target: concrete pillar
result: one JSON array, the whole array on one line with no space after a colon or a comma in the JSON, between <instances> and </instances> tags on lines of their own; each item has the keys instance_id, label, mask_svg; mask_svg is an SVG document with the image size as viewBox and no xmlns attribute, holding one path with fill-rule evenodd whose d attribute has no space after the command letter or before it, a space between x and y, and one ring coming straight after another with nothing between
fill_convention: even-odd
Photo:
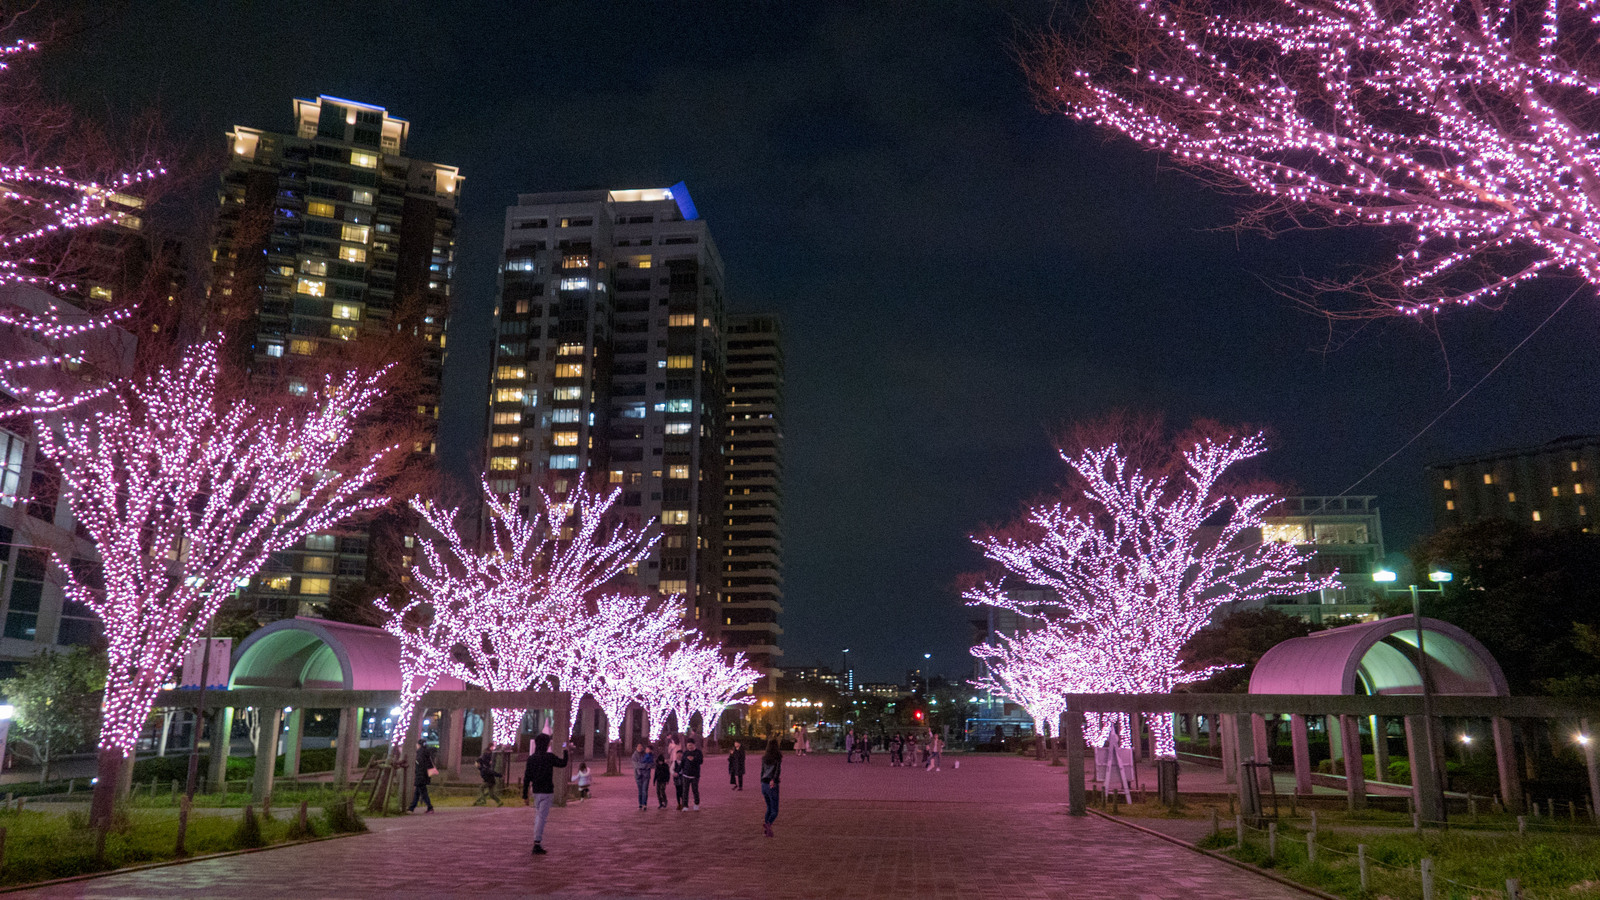
<instances>
[{"instance_id":1,"label":"concrete pillar","mask_svg":"<svg viewBox=\"0 0 1600 900\"><path fill-rule=\"evenodd\" d=\"M1359 718L1352 715L1340 716L1346 763L1347 809L1362 809L1366 807L1366 791L1363 756L1360 741Z\"/></svg>"},{"instance_id":2,"label":"concrete pillar","mask_svg":"<svg viewBox=\"0 0 1600 900\"><path fill-rule=\"evenodd\" d=\"M288 717L288 725L284 738L284 753L283 776L288 777L300 775L301 756L305 715L306 711L302 708L294 708Z\"/></svg>"},{"instance_id":3,"label":"concrete pillar","mask_svg":"<svg viewBox=\"0 0 1600 900\"><path fill-rule=\"evenodd\" d=\"M1223 771L1225 784L1234 784L1237 770L1238 759L1234 723L1235 716L1231 714L1221 714L1214 721L1221 736L1220 758Z\"/></svg>"},{"instance_id":4,"label":"concrete pillar","mask_svg":"<svg viewBox=\"0 0 1600 900\"><path fill-rule=\"evenodd\" d=\"M1259 759L1254 745L1251 717L1244 715L1233 715L1229 717L1233 726L1230 730L1234 737L1236 759L1235 778L1238 789L1240 813L1248 819L1258 818L1261 813L1259 802L1259 788L1252 784L1243 767L1245 763Z\"/></svg>"},{"instance_id":5,"label":"concrete pillar","mask_svg":"<svg viewBox=\"0 0 1600 900\"><path fill-rule=\"evenodd\" d=\"M1085 816L1087 808L1084 772L1085 743L1082 726L1082 714L1074 710L1062 714L1060 731L1063 735L1066 745L1069 798L1069 814L1075 816Z\"/></svg>"},{"instance_id":6,"label":"concrete pillar","mask_svg":"<svg viewBox=\"0 0 1600 900\"><path fill-rule=\"evenodd\" d=\"M1381 782L1389 781L1388 769L1389 765L1388 736L1387 718L1380 716L1371 716L1371 723L1375 762L1375 780Z\"/></svg>"},{"instance_id":7,"label":"concrete pillar","mask_svg":"<svg viewBox=\"0 0 1600 900\"><path fill-rule=\"evenodd\" d=\"M558 699L551 731L552 737L552 751L559 753L560 746L571 739L570 703L562 699ZM556 805L564 807L566 803L567 788L570 778L570 771L576 765L574 760L567 770L558 770L555 774L555 794L553 800Z\"/></svg>"},{"instance_id":8,"label":"concrete pillar","mask_svg":"<svg viewBox=\"0 0 1600 900\"><path fill-rule=\"evenodd\" d=\"M1516 762L1514 726L1510 720L1496 717L1491 719L1491 731L1495 750L1501 802L1509 813L1522 814L1523 794L1520 775ZM1591 775L1591 786L1594 786L1592 749L1590 749ZM1600 810L1600 805L1592 808Z\"/></svg>"},{"instance_id":9,"label":"concrete pillar","mask_svg":"<svg viewBox=\"0 0 1600 900\"><path fill-rule=\"evenodd\" d=\"M1342 733L1336 716L1329 715L1323 717L1325 725L1325 733L1328 739L1330 758L1335 764L1334 769L1334 774L1341 774L1341 770L1337 763L1344 758L1344 754Z\"/></svg>"},{"instance_id":10,"label":"concrete pillar","mask_svg":"<svg viewBox=\"0 0 1600 900\"><path fill-rule=\"evenodd\" d=\"M463 748L462 744L465 736L465 709L453 709L443 713L441 724L441 737L440 770L445 779L452 781L462 781Z\"/></svg>"},{"instance_id":11,"label":"concrete pillar","mask_svg":"<svg viewBox=\"0 0 1600 900\"><path fill-rule=\"evenodd\" d=\"M597 707L585 700L580 707L578 732L581 736L583 752L582 759L591 761L597 758L595 733L597 729Z\"/></svg>"},{"instance_id":12,"label":"concrete pillar","mask_svg":"<svg viewBox=\"0 0 1600 900\"><path fill-rule=\"evenodd\" d=\"M1290 730L1295 782L1295 795L1308 796L1312 794L1311 767L1309 752L1308 728L1305 716L1296 714L1290 716Z\"/></svg>"},{"instance_id":13,"label":"concrete pillar","mask_svg":"<svg viewBox=\"0 0 1600 900\"><path fill-rule=\"evenodd\" d=\"M334 771L334 784L343 786L360 777L359 760L359 745L363 710L359 708L341 709L336 741Z\"/></svg>"},{"instance_id":14,"label":"concrete pillar","mask_svg":"<svg viewBox=\"0 0 1600 900\"><path fill-rule=\"evenodd\" d=\"M213 793L226 792L225 780L235 711L231 708L222 708L212 712L210 717L211 727L210 754L206 790Z\"/></svg>"},{"instance_id":15,"label":"concrete pillar","mask_svg":"<svg viewBox=\"0 0 1600 900\"><path fill-rule=\"evenodd\" d=\"M1220 756L1221 752L1220 741L1219 715L1215 713L1206 716L1208 745L1211 752Z\"/></svg>"},{"instance_id":16,"label":"concrete pillar","mask_svg":"<svg viewBox=\"0 0 1600 900\"><path fill-rule=\"evenodd\" d=\"M1444 816L1442 792L1435 763L1436 758L1434 748L1426 746L1423 718L1419 716L1406 716L1405 721L1406 739L1411 771L1413 801L1423 820L1430 823L1444 822Z\"/></svg>"},{"instance_id":17,"label":"concrete pillar","mask_svg":"<svg viewBox=\"0 0 1600 900\"><path fill-rule=\"evenodd\" d=\"M1270 747L1265 716L1261 714L1251 714L1251 726L1256 758L1258 762L1271 762ZM1269 770L1261 769L1258 773L1258 785L1264 792L1273 790L1272 774Z\"/></svg>"},{"instance_id":18,"label":"concrete pillar","mask_svg":"<svg viewBox=\"0 0 1600 900\"><path fill-rule=\"evenodd\" d=\"M161 711L163 722L159 739L157 757L166 757L173 722L175 714L175 709L167 708Z\"/></svg>"},{"instance_id":19,"label":"concrete pillar","mask_svg":"<svg viewBox=\"0 0 1600 900\"><path fill-rule=\"evenodd\" d=\"M255 756L255 771L252 798L255 803L266 803L271 797L277 761L277 753L283 721L283 711L280 707L257 708L259 728Z\"/></svg>"}]
</instances>

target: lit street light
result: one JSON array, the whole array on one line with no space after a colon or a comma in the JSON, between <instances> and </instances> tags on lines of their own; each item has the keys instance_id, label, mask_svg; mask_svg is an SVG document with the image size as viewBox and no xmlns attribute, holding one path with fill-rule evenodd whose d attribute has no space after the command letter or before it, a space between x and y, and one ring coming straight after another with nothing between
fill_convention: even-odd
<instances>
[{"instance_id":1,"label":"lit street light","mask_svg":"<svg viewBox=\"0 0 1600 900\"><path fill-rule=\"evenodd\" d=\"M1412 601L1413 625L1416 635L1416 663L1420 681L1423 711L1423 728L1426 751L1433 764L1434 776L1432 785L1434 796L1429 798L1436 806L1441 821L1448 819L1443 794L1443 765L1436 751L1432 701L1432 687L1424 644L1424 635L1421 622L1419 594L1423 592L1443 594L1443 585L1454 579L1451 572L1440 570L1434 570L1429 573L1429 580L1439 586L1430 590L1422 590L1414 583L1407 585ZM1385 585L1385 592L1392 590L1386 586L1396 580L1396 573L1386 569L1380 569L1371 575L1374 581Z\"/></svg>"}]
</instances>

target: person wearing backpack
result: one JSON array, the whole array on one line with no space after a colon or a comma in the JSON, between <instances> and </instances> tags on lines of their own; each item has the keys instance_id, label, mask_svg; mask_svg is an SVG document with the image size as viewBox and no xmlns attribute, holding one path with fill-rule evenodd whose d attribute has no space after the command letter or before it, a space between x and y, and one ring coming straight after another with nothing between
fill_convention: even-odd
<instances>
[{"instance_id":1,"label":"person wearing backpack","mask_svg":"<svg viewBox=\"0 0 1600 900\"><path fill-rule=\"evenodd\" d=\"M765 752L761 759L760 780L761 788L766 805L766 811L764 821L764 833L769 838L774 836L773 824L778 815L779 803L779 786L781 779L782 756L779 741L775 737L769 741Z\"/></svg>"},{"instance_id":2,"label":"person wearing backpack","mask_svg":"<svg viewBox=\"0 0 1600 900\"><path fill-rule=\"evenodd\" d=\"M485 805L488 799L493 799L497 806L503 806L497 787L498 775L494 767L494 755L492 749L486 749L476 760L477 769L483 784L480 793L474 803L475 807Z\"/></svg>"}]
</instances>

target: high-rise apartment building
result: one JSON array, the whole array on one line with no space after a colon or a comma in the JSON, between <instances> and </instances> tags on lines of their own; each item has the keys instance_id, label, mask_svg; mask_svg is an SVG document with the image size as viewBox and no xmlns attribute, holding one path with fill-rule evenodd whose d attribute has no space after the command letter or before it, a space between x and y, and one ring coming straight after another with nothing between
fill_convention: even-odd
<instances>
[{"instance_id":1,"label":"high-rise apartment building","mask_svg":"<svg viewBox=\"0 0 1600 900\"><path fill-rule=\"evenodd\" d=\"M294 100L295 131L283 133L238 126L228 134L230 162L222 177L213 289L220 302L244 323L232 342L258 379L286 381L290 392L306 392L320 363L340 354L346 342L381 339L408 368L395 389L409 391L406 413L414 399L417 429L414 451L432 453L454 260L457 200L462 179L456 167L413 159L405 155L410 125L381 107L326 96ZM278 556L247 590L263 618L319 612L338 588L380 579L376 569L402 563L399 529L378 526L310 537L300 550Z\"/></svg>"},{"instance_id":2,"label":"high-rise apartment building","mask_svg":"<svg viewBox=\"0 0 1600 900\"><path fill-rule=\"evenodd\" d=\"M721 601L722 637L725 648L744 651L752 664L766 674L765 690L776 691L779 673L775 660L780 657L778 616L782 611L783 589L781 550L783 360L778 320L769 314L730 315L727 328L724 460L726 474Z\"/></svg>"},{"instance_id":3,"label":"high-rise apartment building","mask_svg":"<svg viewBox=\"0 0 1600 900\"><path fill-rule=\"evenodd\" d=\"M1600 488L1594 474L1600 470L1600 435L1579 435L1560 438L1536 447L1505 450L1428 466L1435 526L1442 529L1494 518L1525 522L1533 528L1578 528L1588 531L1594 521L1589 512L1593 493Z\"/></svg>"},{"instance_id":4,"label":"high-rise apartment building","mask_svg":"<svg viewBox=\"0 0 1600 900\"><path fill-rule=\"evenodd\" d=\"M709 232L681 182L672 188L525 194L507 210L496 322L496 354L491 373L487 463L491 489L527 499L540 487L561 495L582 475L602 488L621 487L623 514L636 522L658 519L663 537L637 576L645 587L685 596L697 625L719 640L722 619L716 615L722 563L724 328L723 267Z\"/></svg>"}]
</instances>

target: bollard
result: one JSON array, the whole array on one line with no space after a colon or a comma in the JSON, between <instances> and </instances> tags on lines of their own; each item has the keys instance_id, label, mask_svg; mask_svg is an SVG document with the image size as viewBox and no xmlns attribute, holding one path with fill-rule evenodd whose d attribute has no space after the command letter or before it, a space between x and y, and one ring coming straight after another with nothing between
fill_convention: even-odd
<instances>
[{"instance_id":1,"label":"bollard","mask_svg":"<svg viewBox=\"0 0 1600 900\"><path fill-rule=\"evenodd\" d=\"M1421 827L1421 822L1420 813L1414 811L1412 815L1413 825L1413 833L1420 833Z\"/></svg>"},{"instance_id":2,"label":"bollard","mask_svg":"<svg viewBox=\"0 0 1600 900\"><path fill-rule=\"evenodd\" d=\"M308 800L302 799L298 812L298 829L303 834L309 831L308 820Z\"/></svg>"},{"instance_id":3,"label":"bollard","mask_svg":"<svg viewBox=\"0 0 1600 900\"><path fill-rule=\"evenodd\" d=\"M1306 836L1307 846L1308 863L1314 865L1317 863L1316 832L1308 832Z\"/></svg>"},{"instance_id":4,"label":"bollard","mask_svg":"<svg viewBox=\"0 0 1600 900\"><path fill-rule=\"evenodd\" d=\"M176 803L177 796L179 791L179 782L177 779L173 779L171 783L171 791L170 798L173 803Z\"/></svg>"},{"instance_id":5,"label":"bollard","mask_svg":"<svg viewBox=\"0 0 1600 900\"><path fill-rule=\"evenodd\" d=\"M1369 874L1368 861L1366 855L1366 846L1363 844L1357 844L1357 852L1358 868L1360 889L1365 894L1370 890L1369 883Z\"/></svg>"},{"instance_id":6,"label":"bollard","mask_svg":"<svg viewBox=\"0 0 1600 900\"><path fill-rule=\"evenodd\" d=\"M1420 872L1423 900L1435 900L1433 862L1432 858L1422 858Z\"/></svg>"},{"instance_id":7,"label":"bollard","mask_svg":"<svg viewBox=\"0 0 1600 900\"><path fill-rule=\"evenodd\" d=\"M1243 847L1245 842L1245 836L1244 823L1242 814L1235 814L1236 846Z\"/></svg>"},{"instance_id":8,"label":"bollard","mask_svg":"<svg viewBox=\"0 0 1600 900\"><path fill-rule=\"evenodd\" d=\"M1276 823L1268 823L1268 856L1269 862L1275 862L1277 853L1277 839L1278 835Z\"/></svg>"},{"instance_id":9,"label":"bollard","mask_svg":"<svg viewBox=\"0 0 1600 900\"><path fill-rule=\"evenodd\" d=\"M1475 796L1469 793L1467 797L1468 813L1473 820L1477 820L1477 813L1476 800Z\"/></svg>"},{"instance_id":10,"label":"bollard","mask_svg":"<svg viewBox=\"0 0 1600 900\"><path fill-rule=\"evenodd\" d=\"M1517 819L1518 835L1525 837L1527 829L1527 816L1519 815Z\"/></svg>"},{"instance_id":11,"label":"bollard","mask_svg":"<svg viewBox=\"0 0 1600 900\"><path fill-rule=\"evenodd\" d=\"M69 778L66 792L69 797L74 791L75 783L75 778Z\"/></svg>"},{"instance_id":12,"label":"bollard","mask_svg":"<svg viewBox=\"0 0 1600 900\"><path fill-rule=\"evenodd\" d=\"M1517 878L1508 878L1506 881L1506 890L1507 900L1518 900L1520 892L1520 884Z\"/></svg>"},{"instance_id":13,"label":"bollard","mask_svg":"<svg viewBox=\"0 0 1600 900\"><path fill-rule=\"evenodd\" d=\"M1219 821L1219 817L1217 809L1213 807L1210 811L1211 821L1211 834L1217 834L1220 830Z\"/></svg>"},{"instance_id":14,"label":"bollard","mask_svg":"<svg viewBox=\"0 0 1600 900\"><path fill-rule=\"evenodd\" d=\"M1569 801L1569 819L1572 824L1576 825L1577 818L1576 803L1573 801Z\"/></svg>"},{"instance_id":15,"label":"bollard","mask_svg":"<svg viewBox=\"0 0 1600 900\"><path fill-rule=\"evenodd\" d=\"M175 856L181 858L187 855L186 846L186 835L191 806L191 799L186 795L179 801L179 811L177 833L175 848Z\"/></svg>"},{"instance_id":16,"label":"bollard","mask_svg":"<svg viewBox=\"0 0 1600 900\"><path fill-rule=\"evenodd\" d=\"M1316 810L1310 810L1310 831L1314 832L1318 831L1318 816Z\"/></svg>"}]
</instances>

